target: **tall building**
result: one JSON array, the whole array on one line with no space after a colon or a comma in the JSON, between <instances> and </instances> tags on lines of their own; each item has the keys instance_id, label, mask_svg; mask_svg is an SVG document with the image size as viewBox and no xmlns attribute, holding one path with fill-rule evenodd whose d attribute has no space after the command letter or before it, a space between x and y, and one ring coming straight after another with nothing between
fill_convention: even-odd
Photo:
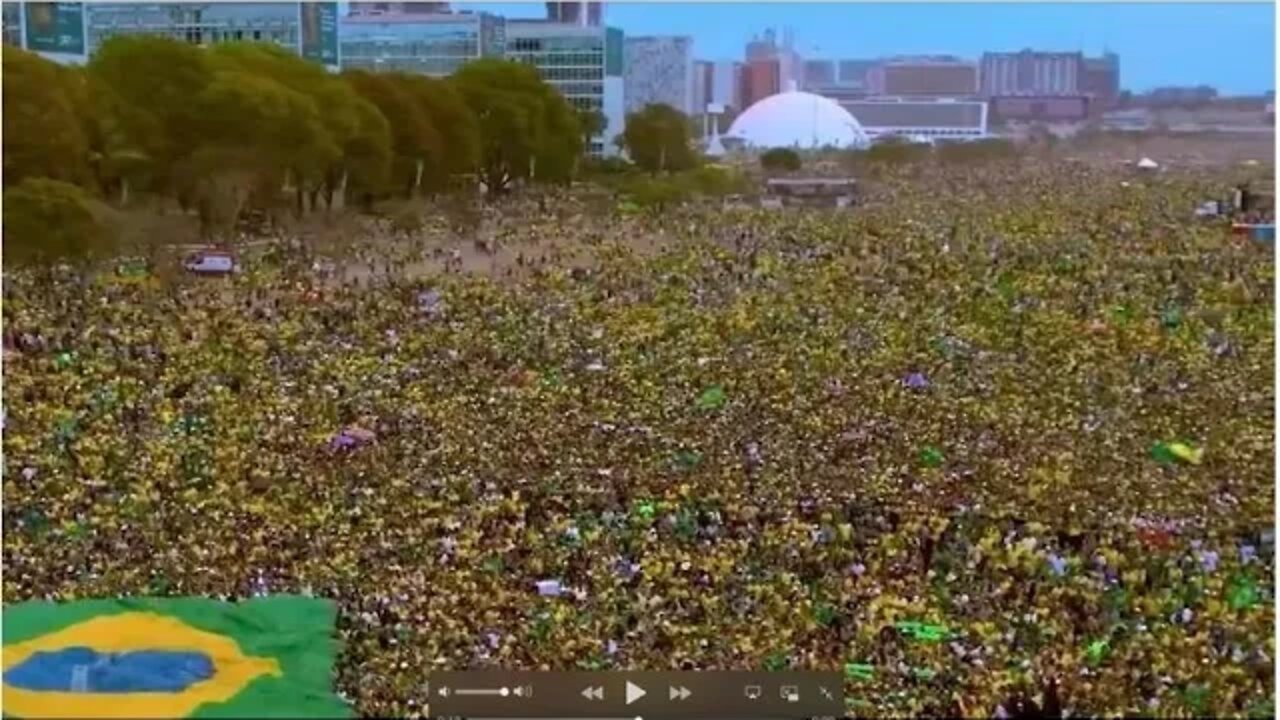
<instances>
[{"instance_id":1,"label":"tall building","mask_svg":"<svg viewBox=\"0 0 1280 720\"><path fill-rule=\"evenodd\" d=\"M1098 58L1086 58L1084 62L1084 76L1081 89L1082 93L1093 99L1092 108L1096 111L1102 111L1114 107L1120 95L1120 65L1118 55L1109 52Z\"/></svg>"},{"instance_id":2,"label":"tall building","mask_svg":"<svg viewBox=\"0 0 1280 720\"><path fill-rule=\"evenodd\" d=\"M506 21L505 57L534 66L544 80L561 92L575 108L602 111L606 121L606 130L591 142L591 153L598 156L611 155L617 151L611 140L622 131L625 120L624 87L624 34L616 28L555 23L542 20L511 20Z\"/></svg>"},{"instance_id":3,"label":"tall building","mask_svg":"<svg viewBox=\"0 0 1280 720\"><path fill-rule=\"evenodd\" d=\"M342 68L367 70L373 72L405 72L439 76L451 74L467 62L484 57L503 57L505 49L504 19L488 13L389 14L362 13L343 18L341 40Z\"/></svg>"},{"instance_id":4,"label":"tall building","mask_svg":"<svg viewBox=\"0 0 1280 720\"><path fill-rule=\"evenodd\" d=\"M712 64L709 88L710 89L708 102L720 104L740 110L743 106L738 90L737 76L739 63L731 61L719 61Z\"/></svg>"},{"instance_id":5,"label":"tall building","mask_svg":"<svg viewBox=\"0 0 1280 720\"><path fill-rule=\"evenodd\" d=\"M696 61L694 69L695 86L694 97L695 116L705 114L708 106L712 104L721 106L722 113L719 122L720 132L726 131L732 119L742 107L738 91L741 64L733 61Z\"/></svg>"},{"instance_id":6,"label":"tall building","mask_svg":"<svg viewBox=\"0 0 1280 720\"><path fill-rule=\"evenodd\" d=\"M635 112L650 104L666 104L688 115L702 111L695 104L695 81L692 38L687 36L639 36L626 38L624 61L624 88L626 112Z\"/></svg>"},{"instance_id":7,"label":"tall building","mask_svg":"<svg viewBox=\"0 0 1280 720\"><path fill-rule=\"evenodd\" d=\"M755 59L746 63L742 77L743 82L740 91L743 108L748 108L755 103L763 99L782 92L784 88L783 79L782 64L778 58Z\"/></svg>"},{"instance_id":8,"label":"tall building","mask_svg":"<svg viewBox=\"0 0 1280 720\"><path fill-rule=\"evenodd\" d=\"M980 80L981 94L986 97L1029 95L1046 97L1079 95L1084 73L1084 56L1078 52L1038 52L1027 49L1014 53L983 53L980 69Z\"/></svg>"},{"instance_id":9,"label":"tall building","mask_svg":"<svg viewBox=\"0 0 1280 720\"><path fill-rule=\"evenodd\" d=\"M589 2L578 0L566 2L546 2L546 19L551 22L590 27L598 27L602 25L603 7L603 2Z\"/></svg>"},{"instance_id":10,"label":"tall building","mask_svg":"<svg viewBox=\"0 0 1280 720\"><path fill-rule=\"evenodd\" d=\"M695 60L693 64L693 77L692 104L695 114L700 114L705 111L707 104L711 102L714 65L711 61Z\"/></svg>"},{"instance_id":11,"label":"tall building","mask_svg":"<svg viewBox=\"0 0 1280 720\"><path fill-rule=\"evenodd\" d=\"M871 69L867 74L867 90L870 94L909 97L969 97L977 94L979 89L978 70L976 64L953 59L911 59L890 60Z\"/></svg>"},{"instance_id":12,"label":"tall building","mask_svg":"<svg viewBox=\"0 0 1280 720\"><path fill-rule=\"evenodd\" d=\"M781 44L774 30L769 29L761 36L754 37L745 47L746 67L741 84L741 101L744 108L763 98L803 84L804 78L804 63L794 48L794 40L790 30L785 30Z\"/></svg>"},{"instance_id":13,"label":"tall building","mask_svg":"<svg viewBox=\"0 0 1280 720\"><path fill-rule=\"evenodd\" d=\"M767 29L762 36L757 36L747 43L745 47L744 57L747 62L772 58L776 55L778 47L776 40L776 32L772 29Z\"/></svg>"},{"instance_id":14,"label":"tall building","mask_svg":"<svg viewBox=\"0 0 1280 720\"><path fill-rule=\"evenodd\" d=\"M112 37L127 35L145 35L169 37L196 45L208 45L236 41L269 42L301 53L302 38L302 3L212 3L200 4L178 3L148 4L124 3L86 3L87 53L91 55ZM337 3L324 3L325 18L315 18L316 32L330 32L329 41L337 46Z\"/></svg>"},{"instance_id":15,"label":"tall building","mask_svg":"<svg viewBox=\"0 0 1280 720\"><path fill-rule=\"evenodd\" d=\"M21 34L22 28L21 16L22 6L17 2L4 2L0 8L0 25L2 29L0 33L0 42L16 47L22 47L23 41Z\"/></svg>"}]
</instances>

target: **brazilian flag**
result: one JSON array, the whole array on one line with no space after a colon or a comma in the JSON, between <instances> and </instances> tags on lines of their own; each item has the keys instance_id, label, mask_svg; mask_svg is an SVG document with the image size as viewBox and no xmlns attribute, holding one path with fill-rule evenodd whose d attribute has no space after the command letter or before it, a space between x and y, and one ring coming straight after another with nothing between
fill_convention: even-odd
<instances>
[{"instance_id":1,"label":"brazilian flag","mask_svg":"<svg viewBox=\"0 0 1280 720\"><path fill-rule=\"evenodd\" d=\"M68 603L26 602L3 608L3 711L6 718L86 717L105 718L241 717L350 718L353 710L333 692L332 675L337 646L334 634L337 607L332 601L294 596L277 596L232 603L199 598L135 598L87 600Z\"/></svg>"}]
</instances>

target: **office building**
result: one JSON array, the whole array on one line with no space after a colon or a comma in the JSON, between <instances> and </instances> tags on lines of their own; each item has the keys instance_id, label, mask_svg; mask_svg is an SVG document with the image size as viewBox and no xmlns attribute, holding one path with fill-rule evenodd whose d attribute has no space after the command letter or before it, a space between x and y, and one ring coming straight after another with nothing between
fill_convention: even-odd
<instances>
[{"instance_id":1,"label":"office building","mask_svg":"<svg viewBox=\"0 0 1280 720\"><path fill-rule=\"evenodd\" d=\"M1097 58L1084 58L1084 75L1081 87L1081 93L1092 98L1095 111L1109 109L1116 104L1120 93L1120 77L1119 56L1113 53L1107 53Z\"/></svg>"},{"instance_id":2,"label":"office building","mask_svg":"<svg viewBox=\"0 0 1280 720\"><path fill-rule=\"evenodd\" d=\"M603 2L594 2L575 1L571 2L546 2L546 18L549 22L590 27L598 27L602 26Z\"/></svg>"},{"instance_id":3,"label":"office building","mask_svg":"<svg viewBox=\"0 0 1280 720\"><path fill-rule=\"evenodd\" d=\"M442 14L450 12L450 3L446 2L350 2L348 10L348 14L352 16L379 15L392 15L409 14L413 15Z\"/></svg>"},{"instance_id":4,"label":"office building","mask_svg":"<svg viewBox=\"0 0 1280 720\"><path fill-rule=\"evenodd\" d=\"M693 38L685 36L640 36L625 38L624 85L626 113L636 112L651 104L666 104L689 116L706 108L697 107L695 87L696 83L693 53Z\"/></svg>"},{"instance_id":5,"label":"office building","mask_svg":"<svg viewBox=\"0 0 1280 720\"><path fill-rule=\"evenodd\" d=\"M1089 97L1082 95L1075 96L998 96L991 99L991 113L994 120L1002 122L1070 123L1081 122L1089 117L1091 110L1091 102Z\"/></svg>"},{"instance_id":6,"label":"office building","mask_svg":"<svg viewBox=\"0 0 1280 720\"><path fill-rule=\"evenodd\" d=\"M762 36L756 36L745 45L744 57L747 62L772 58L776 55L778 46L776 40L776 32L772 29L767 29Z\"/></svg>"},{"instance_id":7,"label":"office building","mask_svg":"<svg viewBox=\"0 0 1280 720\"><path fill-rule=\"evenodd\" d=\"M868 74L879 66L879 60L842 59L833 61L819 60L806 62L806 80L809 84L807 89L837 102L861 100L869 95ZM830 72L827 68L826 63L830 63Z\"/></svg>"},{"instance_id":8,"label":"office building","mask_svg":"<svg viewBox=\"0 0 1280 720\"><path fill-rule=\"evenodd\" d=\"M505 48L505 23L503 18L487 13L387 14L364 13L343 18L341 40L343 68L382 72L396 71L441 76L451 74L466 63L484 57L503 57Z\"/></svg>"},{"instance_id":9,"label":"office building","mask_svg":"<svg viewBox=\"0 0 1280 720\"><path fill-rule=\"evenodd\" d=\"M1084 56L1078 52L1037 52L1029 49L1014 53L984 53L980 66L980 80L981 94L986 97L1009 96L1079 96L1084 73Z\"/></svg>"},{"instance_id":10,"label":"office building","mask_svg":"<svg viewBox=\"0 0 1280 720\"><path fill-rule=\"evenodd\" d=\"M87 36L87 52L90 56L109 38L127 35L143 35L162 36L198 45L235 41L269 42L299 53L301 41L301 9L299 3L245 3L178 3L152 4L117 3L88 3L86 24ZM331 8L336 15L336 3L325 3ZM330 30L336 34L336 25Z\"/></svg>"},{"instance_id":11,"label":"office building","mask_svg":"<svg viewBox=\"0 0 1280 720\"><path fill-rule=\"evenodd\" d=\"M692 104L695 115L704 112L707 104L711 102L714 65L711 61L695 60L693 64L693 75Z\"/></svg>"},{"instance_id":12,"label":"office building","mask_svg":"<svg viewBox=\"0 0 1280 720\"><path fill-rule=\"evenodd\" d=\"M694 93L695 111L694 116L706 114L708 105L716 105L719 118L717 125L719 132L727 131L729 123L737 112L743 109L738 91L741 64L733 61L696 61L694 69L695 86ZM704 116L704 135L710 135L710 125Z\"/></svg>"},{"instance_id":13,"label":"office building","mask_svg":"<svg viewBox=\"0 0 1280 720\"><path fill-rule=\"evenodd\" d=\"M782 63L778 57L750 60L744 65L739 93L743 107L750 107L761 100L783 91L783 78Z\"/></svg>"},{"instance_id":14,"label":"office building","mask_svg":"<svg viewBox=\"0 0 1280 720\"><path fill-rule=\"evenodd\" d=\"M988 104L981 101L869 99L839 103L858 121L869 138L903 137L926 140L974 140L986 137L988 133Z\"/></svg>"},{"instance_id":15,"label":"office building","mask_svg":"<svg viewBox=\"0 0 1280 720\"><path fill-rule=\"evenodd\" d=\"M4 2L0 8L1 12L0 17L0 26L2 30L0 34L0 42L19 48L23 46L23 40L21 35L22 27L21 17L22 5L17 2Z\"/></svg>"},{"instance_id":16,"label":"office building","mask_svg":"<svg viewBox=\"0 0 1280 720\"><path fill-rule=\"evenodd\" d=\"M694 95L695 101L694 106L700 113L709 102L730 108L742 109L743 105L739 93L741 63L730 61L696 61L694 70L695 86Z\"/></svg>"},{"instance_id":17,"label":"office building","mask_svg":"<svg viewBox=\"0 0 1280 720\"><path fill-rule=\"evenodd\" d=\"M744 108L740 92L743 80L743 64L735 61L695 61L695 82L694 99L698 112L703 112L708 104L717 104L726 109L740 110Z\"/></svg>"},{"instance_id":18,"label":"office building","mask_svg":"<svg viewBox=\"0 0 1280 720\"><path fill-rule=\"evenodd\" d=\"M621 29L556 23L540 20L513 20L505 22L505 56L509 59L533 65L545 81L560 91L574 107L585 110L599 110L606 119L606 131L591 142L590 150L593 155L605 156L617 153L612 139L621 133L625 122L624 85L624 36Z\"/></svg>"},{"instance_id":19,"label":"office building","mask_svg":"<svg viewBox=\"0 0 1280 720\"><path fill-rule=\"evenodd\" d=\"M978 70L976 64L953 59L920 58L887 61L872 68L866 74L866 89L869 94L908 97L970 97L979 93Z\"/></svg>"},{"instance_id":20,"label":"office building","mask_svg":"<svg viewBox=\"0 0 1280 720\"><path fill-rule=\"evenodd\" d=\"M745 45L745 59L748 66L758 62L757 67L763 67L770 62L776 65L777 77L776 85L778 89L772 92L780 92L782 88L801 85L804 78L803 61L794 49L794 38L792 32L788 29L784 31L781 43L778 42L775 30L769 29L764 32L763 36L757 36ZM767 97L767 94L759 95L753 94L756 100ZM744 97L743 102L745 107L753 104Z\"/></svg>"}]
</instances>

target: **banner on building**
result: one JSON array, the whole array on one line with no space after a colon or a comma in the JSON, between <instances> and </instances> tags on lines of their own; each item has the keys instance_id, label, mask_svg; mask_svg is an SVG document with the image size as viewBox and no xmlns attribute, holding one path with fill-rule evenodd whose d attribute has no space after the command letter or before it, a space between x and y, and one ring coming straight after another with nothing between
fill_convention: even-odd
<instances>
[{"instance_id":1,"label":"banner on building","mask_svg":"<svg viewBox=\"0 0 1280 720\"><path fill-rule=\"evenodd\" d=\"M85 54L85 9L82 3L27 2L24 4L25 46L29 51L81 55Z\"/></svg>"},{"instance_id":2,"label":"banner on building","mask_svg":"<svg viewBox=\"0 0 1280 720\"><path fill-rule=\"evenodd\" d=\"M301 55L305 59L320 63L326 66L337 66L339 62L338 17L338 2L302 2L300 6L300 33Z\"/></svg>"}]
</instances>

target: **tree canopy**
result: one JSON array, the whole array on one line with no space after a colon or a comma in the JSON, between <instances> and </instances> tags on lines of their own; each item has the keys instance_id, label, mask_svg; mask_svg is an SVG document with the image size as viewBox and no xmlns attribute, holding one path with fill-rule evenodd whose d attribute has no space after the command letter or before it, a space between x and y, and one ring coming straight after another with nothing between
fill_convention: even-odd
<instances>
[{"instance_id":1,"label":"tree canopy","mask_svg":"<svg viewBox=\"0 0 1280 720\"><path fill-rule=\"evenodd\" d=\"M298 214L340 203L349 190L366 200L397 194L408 197L447 190L457 178L478 178L497 194L519 181L564 182L573 177L589 138L604 130L603 116L579 113L530 66L498 60L478 60L446 79L401 73L344 72L338 76L271 43L221 43L205 49L165 37L133 36L108 39L84 68L66 68L20 49L5 48L3 179L12 187L35 177L59 181L125 204L134 190L175 201L185 209L197 211L207 234L226 235L244 211L292 205Z\"/></svg>"},{"instance_id":2,"label":"tree canopy","mask_svg":"<svg viewBox=\"0 0 1280 720\"><path fill-rule=\"evenodd\" d=\"M503 193L516 181L525 179L555 182L568 180L573 170L574 162L581 153L580 130L573 108L550 86L541 80L535 69L525 64L495 59L482 59L463 66L450 80L463 98L478 122L481 141L479 172L481 179L491 192Z\"/></svg>"},{"instance_id":3,"label":"tree canopy","mask_svg":"<svg viewBox=\"0 0 1280 720\"><path fill-rule=\"evenodd\" d=\"M7 186L3 193L3 228L4 244L3 261L17 265L34 264L46 265L57 262L81 262L106 253L113 245L113 235L110 228L96 215L92 206L92 197L81 188L66 182L45 178L28 178L19 183Z\"/></svg>"},{"instance_id":4,"label":"tree canopy","mask_svg":"<svg viewBox=\"0 0 1280 720\"><path fill-rule=\"evenodd\" d=\"M74 101L72 72L31 53L6 47L3 54L3 130L5 139L3 157L3 178L5 183L15 185L28 178L42 177L80 184L89 180L89 141Z\"/></svg>"},{"instance_id":5,"label":"tree canopy","mask_svg":"<svg viewBox=\"0 0 1280 720\"><path fill-rule=\"evenodd\" d=\"M666 104L652 104L635 113L628 114L624 132L621 137L622 145L636 165L650 172L678 171L691 168L697 164L697 157L692 147L688 120L684 114Z\"/></svg>"},{"instance_id":6,"label":"tree canopy","mask_svg":"<svg viewBox=\"0 0 1280 720\"><path fill-rule=\"evenodd\" d=\"M760 158L763 169L769 172L791 172L798 171L802 166L802 160L797 152L789 148L773 148L763 153Z\"/></svg>"}]
</instances>

